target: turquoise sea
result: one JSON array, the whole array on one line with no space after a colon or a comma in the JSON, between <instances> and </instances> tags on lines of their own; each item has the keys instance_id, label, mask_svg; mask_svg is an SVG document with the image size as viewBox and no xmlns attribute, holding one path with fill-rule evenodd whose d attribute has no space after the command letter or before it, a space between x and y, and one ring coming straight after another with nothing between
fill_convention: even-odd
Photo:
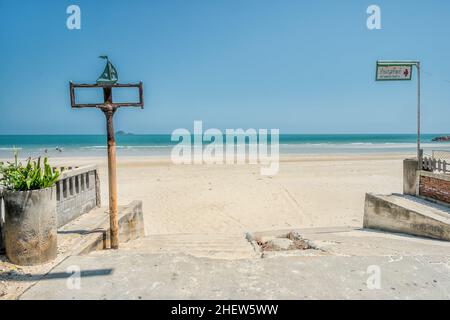
<instances>
[{"instance_id":1,"label":"turquoise sea","mask_svg":"<svg viewBox=\"0 0 450 320\"><path fill-rule=\"evenodd\" d=\"M416 144L416 135L410 134L340 134L336 135L326 134L280 134L280 154L321 154L328 153L335 154L358 153L408 153L415 154ZM10 158L14 147L18 149L21 157L36 156L41 155L47 152L49 156L61 156L65 157L72 156L102 156L106 154L106 136L102 135L0 135L0 159ZM157 135L117 135L116 140L119 155L142 156L162 156L169 155L172 147L179 142L171 140L170 134L159 134ZM423 134L422 139L422 146L426 153L435 150L443 150L450 151L450 142L432 142L432 139L438 136L446 136L450 134Z\"/></svg>"}]
</instances>

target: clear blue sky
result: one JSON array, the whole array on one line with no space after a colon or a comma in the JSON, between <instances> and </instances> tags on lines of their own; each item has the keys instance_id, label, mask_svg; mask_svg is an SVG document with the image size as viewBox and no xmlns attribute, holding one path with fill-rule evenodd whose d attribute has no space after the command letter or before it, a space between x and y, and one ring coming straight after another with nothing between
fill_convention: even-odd
<instances>
[{"instance_id":1,"label":"clear blue sky","mask_svg":"<svg viewBox=\"0 0 450 320\"><path fill-rule=\"evenodd\" d=\"M144 81L147 107L143 110L120 110L116 117L116 128L139 133L169 133L180 127L192 128L194 120L204 120L204 127L233 128L279 128L282 133L415 133L416 80L409 82L382 83L374 81L376 59L420 59L426 72L423 76L423 131L429 133L450 132L450 83L443 80L450 80L450 1L374 0L324 1L279 0L223 0L105 1L101 0L71 1L0 0L0 134L47 134L104 133L104 117L99 110L70 110L68 81L94 82L104 68L104 62L96 57L107 53L119 71L120 82ZM367 7L372 4L380 5L382 12L382 30L369 31L366 26ZM75 3L81 7L82 30L66 29L66 7Z\"/></svg>"}]
</instances>

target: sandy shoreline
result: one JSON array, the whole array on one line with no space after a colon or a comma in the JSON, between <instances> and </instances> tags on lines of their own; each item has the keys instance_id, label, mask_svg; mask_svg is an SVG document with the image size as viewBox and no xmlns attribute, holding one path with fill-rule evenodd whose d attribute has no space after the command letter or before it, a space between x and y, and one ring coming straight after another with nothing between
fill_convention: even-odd
<instances>
[{"instance_id":1,"label":"sandy shoreline","mask_svg":"<svg viewBox=\"0 0 450 320\"><path fill-rule=\"evenodd\" d=\"M229 233L261 230L310 227L345 226L362 226L364 198L366 192L385 193L402 192L402 160L410 155L388 154L366 154L360 155L349 154L345 155L321 155L281 156L279 173L272 177L260 175L260 165L173 165L169 158L153 157L118 157L119 204L125 204L135 200L143 200L146 230L149 234L191 233L206 233L210 232ZM77 157L73 158L51 158L52 164L77 166L85 164L97 164L100 169L100 174L103 205L107 205L107 163L104 157Z\"/></svg>"}]
</instances>

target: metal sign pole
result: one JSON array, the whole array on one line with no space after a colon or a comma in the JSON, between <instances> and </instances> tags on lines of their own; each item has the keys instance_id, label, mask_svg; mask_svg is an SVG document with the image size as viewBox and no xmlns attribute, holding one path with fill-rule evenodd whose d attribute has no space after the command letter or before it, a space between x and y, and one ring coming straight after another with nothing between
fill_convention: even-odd
<instances>
[{"instance_id":1,"label":"metal sign pole","mask_svg":"<svg viewBox=\"0 0 450 320\"><path fill-rule=\"evenodd\" d=\"M110 244L112 249L118 249L119 245L118 228L118 204L117 195L116 154L116 147L113 121L113 117L116 110L112 105L112 87L103 87L104 99L104 105L101 109L105 115L106 119L107 139L108 163L108 173L109 195L110 232Z\"/></svg>"},{"instance_id":2,"label":"metal sign pole","mask_svg":"<svg viewBox=\"0 0 450 320\"><path fill-rule=\"evenodd\" d=\"M412 80L412 70L413 66L417 66L417 78L418 76L417 85L417 158L419 165L420 170L422 166L421 133L421 70L420 61L400 60L396 60L390 61L384 60L386 61L377 61L376 77L376 81L391 81Z\"/></svg>"},{"instance_id":3,"label":"metal sign pole","mask_svg":"<svg viewBox=\"0 0 450 320\"><path fill-rule=\"evenodd\" d=\"M72 108L98 108L105 114L107 134L108 166L109 200L110 230L110 244L112 249L119 249L119 243L118 206L117 189L116 160L116 149L115 136L113 122L113 118L114 114L119 107L144 107L143 88L142 82L135 84L119 84L114 81L107 81L101 82L97 81L97 84L75 84L70 81L70 99ZM104 102L101 104L90 103L86 104L80 104L75 101L75 88L103 88ZM139 91L139 102L126 102L114 103L112 96L112 88L137 88ZM107 70L113 68L108 61Z\"/></svg>"},{"instance_id":4,"label":"metal sign pole","mask_svg":"<svg viewBox=\"0 0 450 320\"><path fill-rule=\"evenodd\" d=\"M419 169L421 169L422 165L421 143L421 71L420 62L416 63L418 79L417 88L418 92L417 93L417 100L418 98L417 105L417 157L419 164Z\"/></svg>"}]
</instances>

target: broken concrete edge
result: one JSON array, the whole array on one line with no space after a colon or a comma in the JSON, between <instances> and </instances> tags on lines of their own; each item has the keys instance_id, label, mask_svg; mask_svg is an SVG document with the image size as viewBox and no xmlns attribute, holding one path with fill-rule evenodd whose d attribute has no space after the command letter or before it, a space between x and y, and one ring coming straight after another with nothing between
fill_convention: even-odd
<instances>
[{"instance_id":1,"label":"broken concrete edge","mask_svg":"<svg viewBox=\"0 0 450 320\"><path fill-rule=\"evenodd\" d=\"M427 212L423 212L402 206L386 199L387 196L377 195L370 193L366 193L363 223L364 228L391 232L401 234L405 234L439 240L450 241L450 220L435 213Z\"/></svg>"},{"instance_id":2,"label":"broken concrete edge","mask_svg":"<svg viewBox=\"0 0 450 320\"><path fill-rule=\"evenodd\" d=\"M256 254L257 254L261 257L262 257L263 251L262 249L257 242L252 234L253 233L246 232L245 235L246 240L250 243L252 247Z\"/></svg>"},{"instance_id":3,"label":"broken concrete edge","mask_svg":"<svg viewBox=\"0 0 450 320\"><path fill-rule=\"evenodd\" d=\"M338 226L336 227L324 227L302 228L296 228L296 227L288 229L276 230L257 231L253 232L247 232L246 235L247 239L252 239L256 240L259 237L265 236L274 237L284 237L290 233L294 231L301 234L306 234L315 233L313 234L322 233L334 233L347 232L359 230L362 228L347 226Z\"/></svg>"},{"instance_id":4,"label":"broken concrete edge","mask_svg":"<svg viewBox=\"0 0 450 320\"><path fill-rule=\"evenodd\" d=\"M96 250L104 250L110 248L109 236L110 232L110 223L108 214L104 214L101 223L95 222L88 228L91 230L84 230L88 234L79 234L78 240L74 246L69 250L59 255L53 262L47 271L42 273L40 277L25 287L11 298L17 299L51 272L55 268L71 256L84 255ZM119 206L119 242L122 243L145 236L144 221L142 207L142 201L134 201L125 206ZM89 220L89 215L102 213L104 208L100 208L82 216L85 220ZM80 220L74 220L69 227L73 230L77 230L77 222Z\"/></svg>"},{"instance_id":5,"label":"broken concrete edge","mask_svg":"<svg viewBox=\"0 0 450 320\"><path fill-rule=\"evenodd\" d=\"M328 253L326 249L315 241L309 239L307 235L325 233L348 233L348 232L361 230L361 228L346 226L336 227L296 228L277 230L272 230L252 232L248 232L245 234L246 240L250 242L253 248L260 256L260 258L276 258L282 256L318 256L327 255ZM291 233L297 233L303 241L304 240L310 248L308 249L296 249L284 250L264 251L259 242L264 238L287 238Z\"/></svg>"}]
</instances>

